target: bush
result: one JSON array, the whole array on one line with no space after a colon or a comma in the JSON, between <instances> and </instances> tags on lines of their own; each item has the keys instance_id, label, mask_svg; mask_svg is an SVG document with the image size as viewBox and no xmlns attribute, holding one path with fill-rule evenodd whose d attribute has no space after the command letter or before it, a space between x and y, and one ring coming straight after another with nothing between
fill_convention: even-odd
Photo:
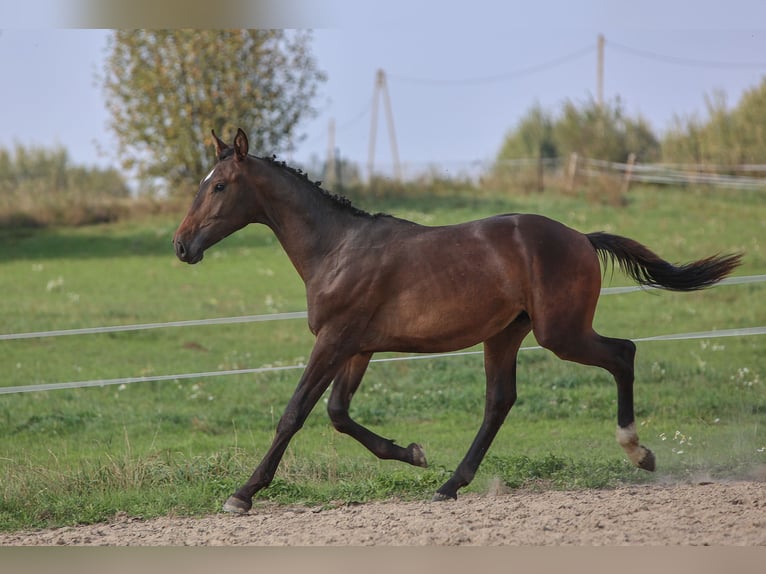
<instances>
[{"instance_id":1,"label":"bush","mask_svg":"<svg viewBox=\"0 0 766 574\"><path fill-rule=\"evenodd\" d=\"M17 145L13 152L0 148L0 226L13 228L58 225L80 225L114 221L126 212L130 197L130 191L122 176L113 168L89 168L72 165L65 149L61 147L49 149Z\"/></svg>"}]
</instances>

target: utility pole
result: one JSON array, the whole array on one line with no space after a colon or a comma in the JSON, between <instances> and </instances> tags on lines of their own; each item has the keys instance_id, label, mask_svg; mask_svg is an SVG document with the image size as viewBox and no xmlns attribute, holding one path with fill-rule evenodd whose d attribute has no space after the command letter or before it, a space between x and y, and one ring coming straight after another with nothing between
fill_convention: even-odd
<instances>
[{"instance_id":1,"label":"utility pole","mask_svg":"<svg viewBox=\"0 0 766 574\"><path fill-rule=\"evenodd\" d=\"M373 97L371 115L371 122L368 155L368 162L367 166L368 176L368 182L371 183L374 175L374 164L375 148L377 133L378 96L379 82L382 70L378 70L378 74L376 77L376 81L373 93Z\"/></svg>"},{"instance_id":2,"label":"utility pole","mask_svg":"<svg viewBox=\"0 0 766 574\"><path fill-rule=\"evenodd\" d=\"M604 92L603 94L604 82L604 48L605 40L603 34L599 34L598 38L597 61L597 104L599 108L603 108L604 98L603 100Z\"/></svg>"},{"instance_id":3,"label":"utility pole","mask_svg":"<svg viewBox=\"0 0 766 574\"><path fill-rule=\"evenodd\" d=\"M394 176L397 181L401 181L402 177L395 132L391 103L387 85L385 73L382 69L377 69L372 105L371 124L368 158L368 176L371 182L374 174L374 165L375 149L377 134L378 112L378 101L381 94L384 100L385 109L394 170Z\"/></svg>"}]
</instances>

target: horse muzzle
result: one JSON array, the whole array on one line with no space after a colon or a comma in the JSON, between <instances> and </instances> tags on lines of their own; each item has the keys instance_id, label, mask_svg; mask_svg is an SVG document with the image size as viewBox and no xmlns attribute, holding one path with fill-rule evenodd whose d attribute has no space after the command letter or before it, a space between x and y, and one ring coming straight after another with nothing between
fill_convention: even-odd
<instances>
[{"instance_id":1,"label":"horse muzzle","mask_svg":"<svg viewBox=\"0 0 766 574\"><path fill-rule=\"evenodd\" d=\"M176 255L181 261L191 264L195 264L202 260L204 255L204 250L197 245L200 242L192 242L191 244L185 241L181 238L177 237L173 239L173 243Z\"/></svg>"}]
</instances>

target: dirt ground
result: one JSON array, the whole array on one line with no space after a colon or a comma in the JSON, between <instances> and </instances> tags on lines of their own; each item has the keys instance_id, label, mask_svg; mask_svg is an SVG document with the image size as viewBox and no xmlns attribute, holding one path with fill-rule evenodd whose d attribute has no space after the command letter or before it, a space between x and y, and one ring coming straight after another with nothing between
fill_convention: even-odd
<instances>
[{"instance_id":1,"label":"dirt ground","mask_svg":"<svg viewBox=\"0 0 766 574\"><path fill-rule=\"evenodd\" d=\"M218 546L241 545L277 546L478 545L715 545L766 546L766 481L747 481L622 487L614 490L493 492L462 495L459 500L438 503L389 501L322 509L257 503L248 516L232 516L223 513L199 518L166 517L148 520L118 514L110 523L44 530L0 534L0 546L40 545L111 546Z\"/></svg>"}]
</instances>

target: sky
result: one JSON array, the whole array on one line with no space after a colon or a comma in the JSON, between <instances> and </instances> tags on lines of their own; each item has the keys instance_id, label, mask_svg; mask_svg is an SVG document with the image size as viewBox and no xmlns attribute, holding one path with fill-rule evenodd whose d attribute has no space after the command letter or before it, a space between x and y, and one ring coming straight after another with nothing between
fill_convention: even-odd
<instances>
[{"instance_id":1,"label":"sky","mask_svg":"<svg viewBox=\"0 0 766 574\"><path fill-rule=\"evenodd\" d=\"M471 2L426 1L351 2L320 0L308 16L287 18L287 26L314 27L312 50L327 78L315 100L316 116L303 123L290 160L297 163L326 158L330 120L336 123L335 144L343 157L367 166L376 70L385 70L399 156L406 173L433 164L448 173L472 162L492 160L506 135L534 104L556 112L565 101L583 102L596 95L597 35L605 37L604 96L608 102L618 96L630 116L642 115L659 135L669 128L675 116L705 115L705 95L720 90L734 106L745 91L758 85L766 74L766 3L759 0L634 2L612 1L572 2L540 0L533 2L475 0ZM0 12L0 66L2 105L0 109L0 147L63 145L77 165L116 165L117 146L107 126L109 117L97 75L103 68L109 30L57 27L56 20L34 18L53 0L29 0L20 8L27 13L12 12L17 3L5 3ZM392 163L391 142L383 106L380 100L375 155L375 166L384 170ZM230 126L211 126L228 141L238 126L234 117ZM309 0L283 0L296 9ZM274 150L250 150L267 156ZM329 8L319 15L317 5Z\"/></svg>"}]
</instances>

